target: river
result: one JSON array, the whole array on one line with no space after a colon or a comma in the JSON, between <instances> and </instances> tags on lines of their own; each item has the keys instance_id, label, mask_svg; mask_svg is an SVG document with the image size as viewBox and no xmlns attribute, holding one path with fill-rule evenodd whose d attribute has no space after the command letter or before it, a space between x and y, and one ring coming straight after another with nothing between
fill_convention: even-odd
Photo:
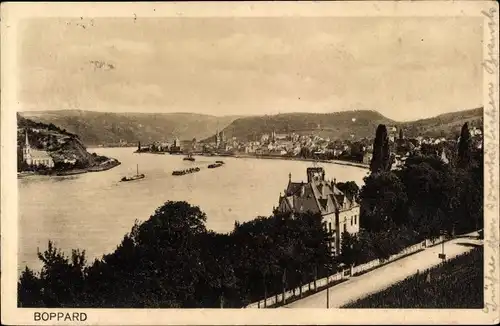
<instances>
[{"instance_id":1,"label":"river","mask_svg":"<svg viewBox=\"0 0 500 326\"><path fill-rule=\"evenodd\" d=\"M168 200L183 200L198 207L207 214L207 228L219 232L231 232L235 221L244 222L260 216L269 216L278 202L279 196L284 190L288 182L288 174L292 173L292 181L306 181L306 168L311 166L311 162L222 157L224 158L196 156L196 162L183 161L183 156L173 155L135 154L133 148L95 148L88 151L118 159L123 164L108 171L60 177L35 176L18 179L19 199L19 249L18 270L22 270L27 264L30 268L39 269L41 265L37 257L37 248L46 249L49 238L67 254L72 249L85 249L88 263L106 253L112 252L131 228L135 220L144 221L160 206ZM341 181L354 181L361 186L367 170L362 168L332 164L318 164L326 169L326 178ZM122 176L134 174L138 163L140 173L146 174L146 178L139 181L123 183L119 182ZM172 176L171 171L200 165L201 172L183 176ZM206 166L216 160L223 160L226 164L222 167L208 170Z\"/></svg>"}]
</instances>

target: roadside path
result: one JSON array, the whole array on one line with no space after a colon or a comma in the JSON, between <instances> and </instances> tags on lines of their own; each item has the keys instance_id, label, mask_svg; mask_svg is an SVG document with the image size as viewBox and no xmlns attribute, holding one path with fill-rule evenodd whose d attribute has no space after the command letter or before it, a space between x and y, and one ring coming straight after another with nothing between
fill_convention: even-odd
<instances>
[{"instance_id":1,"label":"roadside path","mask_svg":"<svg viewBox=\"0 0 500 326\"><path fill-rule=\"evenodd\" d=\"M442 245L440 244L396 261L359 276L351 277L348 281L332 287L284 306L286 308L326 308L327 302L327 296L326 291L329 291L329 308L339 308L352 301L363 298L373 293L379 292L404 279L412 275L416 274L418 270L423 271L434 266L438 265L441 261L437 255L442 252ZM466 237L454 239L444 244L444 251L448 260L473 249L472 244L483 244L482 240Z\"/></svg>"}]
</instances>

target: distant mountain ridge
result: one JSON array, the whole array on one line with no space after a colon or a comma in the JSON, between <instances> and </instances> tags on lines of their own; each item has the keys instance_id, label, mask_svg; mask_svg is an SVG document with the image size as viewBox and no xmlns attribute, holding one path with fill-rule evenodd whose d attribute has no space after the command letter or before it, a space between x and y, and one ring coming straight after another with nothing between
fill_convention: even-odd
<instances>
[{"instance_id":1,"label":"distant mountain ridge","mask_svg":"<svg viewBox=\"0 0 500 326\"><path fill-rule=\"evenodd\" d=\"M300 134L309 134L313 133L321 137L335 137L341 139L350 139L352 134L356 137L365 137L372 136L378 124L395 124L396 122L373 110L359 110L354 111L346 111L331 113L292 113L263 116L242 117L232 122L224 131L226 137L235 137L246 140L258 140L261 134L274 132L279 133L287 133L294 132Z\"/></svg>"},{"instance_id":2,"label":"distant mountain ridge","mask_svg":"<svg viewBox=\"0 0 500 326\"><path fill-rule=\"evenodd\" d=\"M58 111L42 111L20 112L22 116L32 120L48 124L52 123L57 126L77 135L88 146L116 144L123 142L135 144L139 141L145 143L156 141L171 141L175 138L184 139L204 139L215 133L217 129L222 130L239 116L228 116L220 117L208 115L188 113L115 113L73 110L60 110Z\"/></svg>"},{"instance_id":3,"label":"distant mountain ridge","mask_svg":"<svg viewBox=\"0 0 500 326\"><path fill-rule=\"evenodd\" d=\"M437 137L459 132L462 125L467 121L472 126L481 127L483 119L483 107L444 114L435 117L406 122L399 122L388 118L373 110L358 110L329 113L292 113L258 116L215 116L190 113L107 113L87 111L75 111L71 110L53 111L21 112L22 116L45 123L51 123L78 135L87 146L117 143L121 140L133 144L139 141L146 143L154 141L171 141L176 137L182 140L198 139L203 140L211 139L217 130L224 131L226 139L233 137L244 141L260 139L261 134L273 132L282 133L315 134L324 138L337 139L351 139L351 134L356 138L373 138L377 125L382 124L398 128L403 127L405 136L414 137L419 135Z\"/></svg>"},{"instance_id":4,"label":"distant mountain ridge","mask_svg":"<svg viewBox=\"0 0 500 326\"><path fill-rule=\"evenodd\" d=\"M373 110L358 110L329 113L291 113L265 116L245 117L237 119L224 129L226 138L235 137L246 140L258 140L261 134L274 132L279 133L294 132L300 134L314 134L324 138L345 140L350 139L353 134L355 139L364 138L373 138L378 124L384 124L389 127L403 128L405 135L409 137L424 136L434 137L447 136L451 134L458 134L462 126L466 121L471 126L478 127L482 126L483 116L483 108L473 109L448 113L429 118L406 122L399 122L388 118Z\"/></svg>"}]
</instances>

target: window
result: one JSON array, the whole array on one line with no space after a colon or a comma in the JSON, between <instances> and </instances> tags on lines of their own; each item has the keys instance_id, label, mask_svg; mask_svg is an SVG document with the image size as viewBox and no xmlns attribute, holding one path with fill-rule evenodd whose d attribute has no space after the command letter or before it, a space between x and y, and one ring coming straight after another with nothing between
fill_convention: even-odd
<instances>
[{"instance_id":1,"label":"window","mask_svg":"<svg viewBox=\"0 0 500 326\"><path fill-rule=\"evenodd\" d=\"M346 232L346 224L343 225L344 232Z\"/></svg>"},{"instance_id":2,"label":"window","mask_svg":"<svg viewBox=\"0 0 500 326\"><path fill-rule=\"evenodd\" d=\"M354 224L357 224L357 215L355 215L354 218Z\"/></svg>"},{"instance_id":3,"label":"window","mask_svg":"<svg viewBox=\"0 0 500 326\"><path fill-rule=\"evenodd\" d=\"M351 221L350 219L351 225L352 227L353 223L353 216L351 216Z\"/></svg>"},{"instance_id":4,"label":"window","mask_svg":"<svg viewBox=\"0 0 500 326\"><path fill-rule=\"evenodd\" d=\"M329 222L329 231L332 232L332 224L333 223Z\"/></svg>"}]
</instances>

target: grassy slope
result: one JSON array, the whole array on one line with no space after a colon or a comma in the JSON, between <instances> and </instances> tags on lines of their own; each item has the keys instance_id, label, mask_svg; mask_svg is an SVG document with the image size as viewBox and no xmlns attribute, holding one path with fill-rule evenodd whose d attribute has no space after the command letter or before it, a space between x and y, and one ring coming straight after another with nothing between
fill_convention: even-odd
<instances>
[{"instance_id":1,"label":"grassy slope","mask_svg":"<svg viewBox=\"0 0 500 326\"><path fill-rule=\"evenodd\" d=\"M394 285L387 289L346 305L344 308L410 308L414 309L423 308L482 308L484 304L483 285L483 248L479 247L452 260L416 275L410 277Z\"/></svg>"}]
</instances>

